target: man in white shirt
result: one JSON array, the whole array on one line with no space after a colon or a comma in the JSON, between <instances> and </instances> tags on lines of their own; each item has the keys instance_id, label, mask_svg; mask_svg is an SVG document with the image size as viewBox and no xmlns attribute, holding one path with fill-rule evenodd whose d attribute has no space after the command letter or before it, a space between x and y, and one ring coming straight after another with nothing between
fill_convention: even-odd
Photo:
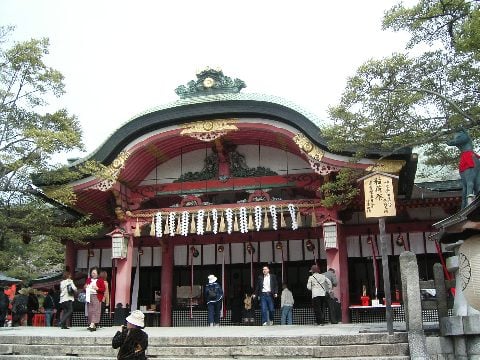
<instances>
[{"instance_id":1,"label":"man in white shirt","mask_svg":"<svg viewBox=\"0 0 480 360\"><path fill-rule=\"evenodd\" d=\"M259 297L261 309L262 317L262 326L273 325L274 313L274 303L273 299L278 296L278 284L277 279L275 275L269 273L269 268L266 264L262 269L263 274L259 276L256 285L256 289L254 295Z\"/></svg>"}]
</instances>

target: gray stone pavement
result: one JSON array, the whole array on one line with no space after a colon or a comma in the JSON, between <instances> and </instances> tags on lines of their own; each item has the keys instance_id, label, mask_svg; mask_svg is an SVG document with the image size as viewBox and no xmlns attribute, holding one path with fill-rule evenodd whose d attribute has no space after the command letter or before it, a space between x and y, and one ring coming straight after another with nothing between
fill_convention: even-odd
<instances>
[{"instance_id":1,"label":"gray stone pavement","mask_svg":"<svg viewBox=\"0 0 480 360\"><path fill-rule=\"evenodd\" d=\"M244 337L293 336L338 335L353 335L362 333L387 333L387 328L386 323L362 323L360 324L340 324L320 326L310 325L285 325L263 326L232 326L210 327L148 327L144 329L150 337ZM112 337L120 327L117 326L113 327L103 327L94 332L90 332L84 327L73 327L69 329L62 329L55 327L28 327L0 328L0 336L29 336L66 337ZM405 323L394 323L394 332L405 331Z\"/></svg>"}]
</instances>

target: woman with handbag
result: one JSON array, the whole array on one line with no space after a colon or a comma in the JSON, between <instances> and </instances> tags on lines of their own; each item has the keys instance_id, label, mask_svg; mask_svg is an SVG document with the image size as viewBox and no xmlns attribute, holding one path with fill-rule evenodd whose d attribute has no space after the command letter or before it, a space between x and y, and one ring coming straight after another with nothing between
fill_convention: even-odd
<instances>
[{"instance_id":1,"label":"woman with handbag","mask_svg":"<svg viewBox=\"0 0 480 360\"><path fill-rule=\"evenodd\" d=\"M307 289L312 292L312 304L315 316L315 320L317 325L324 326L325 316L326 298L326 294L332 289L332 285L329 279L320 273L320 268L316 265L312 265L310 272L313 274L308 278L307 285Z\"/></svg>"},{"instance_id":2,"label":"woman with handbag","mask_svg":"<svg viewBox=\"0 0 480 360\"><path fill-rule=\"evenodd\" d=\"M86 300L88 304L87 306L88 320L89 324L88 329L90 331L96 331L96 324L100 323L101 308L101 304L104 297L104 293L106 289L104 280L99 276L99 271L97 267L92 267L90 270L90 275L87 279L84 287L86 291Z\"/></svg>"},{"instance_id":3,"label":"woman with handbag","mask_svg":"<svg viewBox=\"0 0 480 360\"><path fill-rule=\"evenodd\" d=\"M68 271L63 272L63 279L60 284L60 298L59 302L62 310L62 314L60 318L60 327L63 329L68 329L68 325L71 321L71 316L73 312L73 306L74 296L77 289L71 277L71 273Z\"/></svg>"}]
</instances>

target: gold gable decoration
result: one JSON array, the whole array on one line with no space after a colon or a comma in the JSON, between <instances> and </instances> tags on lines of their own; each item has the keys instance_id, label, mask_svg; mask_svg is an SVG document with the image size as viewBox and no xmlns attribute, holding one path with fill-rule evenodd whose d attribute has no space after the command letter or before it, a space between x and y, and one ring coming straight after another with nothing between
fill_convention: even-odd
<instances>
[{"instance_id":1,"label":"gold gable decoration","mask_svg":"<svg viewBox=\"0 0 480 360\"><path fill-rule=\"evenodd\" d=\"M398 174L406 163L406 161L402 160L395 160L381 159L383 160L379 160L373 165L369 166L366 170L366 171L373 172L380 172L394 174Z\"/></svg>"},{"instance_id":2,"label":"gold gable decoration","mask_svg":"<svg viewBox=\"0 0 480 360\"><path fill-rule=\"evenodd\" d=\"M96 174L95 174L97 178L101 179L102 181L91 187L103 191L109 190L116 182L121 171L125 166L127 160L131 154L128 151L124 150L119 153L119 154L112 162L111 164L107 166Z\"/></svg>"},{"instance_id":3,"label":"gold gable decoration","mask_svg":"<svg viewBox=\"0 0 480 360\"><path fill-rule=\"evenodd\" d=\"M314 160L319 161L321 161L324 155L324 152L315 145L302 133L297 133L293 138L294 142L297 144L301 151L305 153L306 155Z\"/></svg>"},{"instance_id":4,"label":"gold gable decoration","mask_svg":"<svg viewBox=\"0 0 480 360\"><path fill-rule=\"evenodd\" d=\"M189 136L197 139L202 141L209 142L223 136L229 132L238 130L238 128L235 124L239 119L216 119L214 120L207 120L194 122L181 125L182 130L180 134L184 136Z\"/></svg>"}]
</instances>

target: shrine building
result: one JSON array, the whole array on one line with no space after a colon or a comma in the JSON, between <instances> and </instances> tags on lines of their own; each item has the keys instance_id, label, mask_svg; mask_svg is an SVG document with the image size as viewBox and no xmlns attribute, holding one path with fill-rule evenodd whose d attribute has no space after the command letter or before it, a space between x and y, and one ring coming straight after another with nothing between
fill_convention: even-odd
<instances>
[{"instance_id":1,"label":"shrine building","mask_svg":"<svg viewBox=\"0 0 480 360\"><path fill-rule=\"evenodd\" d=\"M332 180L343 167L361 170L366 174L379 172L399 178L394 182L396 215L386 219L392 300L401 302L398 254L405 250L413 251L418 257L421 278L433 279L432 264L440 261L443 251L430 236L433 231L431 225L456 211L461 203L459 188L446 183L413 184L418 160L410 149L388 156L374 149L359 161L348 148L339 153L331 151L319 132L320 119L296 105L280 97L242 92L244 81L225 76L221 70L208 68L196 74L196 79L174 90L181 99L144 112L122 125L92 154L69 165L73 171L88 160L96 160L107 167L103 175L84 177L69 184L74 190L77 200L71 209L79 214L90 214L93 220L104 223L105 232L82 245L71 239L66 240L66 267L87 274L92 265L107 270L111 286L111 310L118 304L131 304L133 283L138 263L139 273L138 305L148 308L156 304L160 326L174 326L202 311L206 313L201 294L209 274L216 274L225 291L225 308L230 312L237 297L241 297L246 288L254 286L264 264L269 264L271 272L288 284L294 296L296 309L311 309L311 295L305 287L311 265L317 262L323 271L330 267L335 269L339 284L334 291L341 304L343 322L350 322L349 306L360 303L363 287L371 299L383 298L378 221L365 216L363 188L356 201L346 207L325 208L322 204L321 185ZM45 190L52 184L38 183Z\"/></svg>"}]
</instances>

